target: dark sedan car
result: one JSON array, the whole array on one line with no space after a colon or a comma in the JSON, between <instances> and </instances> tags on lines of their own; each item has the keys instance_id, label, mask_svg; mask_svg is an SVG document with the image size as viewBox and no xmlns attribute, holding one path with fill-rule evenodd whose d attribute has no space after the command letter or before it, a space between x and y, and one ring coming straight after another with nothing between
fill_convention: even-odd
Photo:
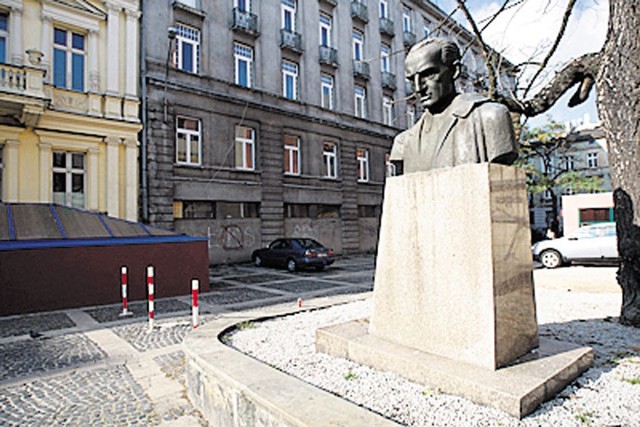
<instances>
[{"instance_id":1,"label":"dark sedan car","mask_svg":"<svg viewBox=\"0 0 640 427\"><path fill-rule=\"evenodd\" d=\"M328 249L318 242L312 239L306 238L281 238L270 243L267 248L259 249L253 252L252 259L256 266L266 266L285 267L290 271L294 271L300 268L311 267L321 271L326 266L333 264L335 260L333 249Z\"/></svg>"}]
</instances>

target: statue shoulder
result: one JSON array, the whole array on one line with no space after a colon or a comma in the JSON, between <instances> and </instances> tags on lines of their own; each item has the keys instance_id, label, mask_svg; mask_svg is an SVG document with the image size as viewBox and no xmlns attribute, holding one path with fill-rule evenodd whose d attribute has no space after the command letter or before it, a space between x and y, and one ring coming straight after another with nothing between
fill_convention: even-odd
<instances>
[{"instance_id":1,"label":"statue shoulder","mask_svg":"<svg viewBox=\"0 0 640 427\"><path fill-rule=\"evenodd\" d=\"M419 135L419 132L422 120L418 120L413 126L409 128L395 136L390 156L390 160L402 160L404 153L404 148L413 141L417 139Z\"/></svg>"},{"instance_id":2,"label":"statue shoulder","mask_svg":"<svg viewBox=\"0 0 640 427\"><path fill-rule=\"evenodd\" d=\"M483 120L491 122L500 122L507 121L511 124L511 117L508 108L504 105L498 102L491 101L487 100L485 103L479 104L476 108L479 112L483 119Z\"/></svg>"}]
</instances>

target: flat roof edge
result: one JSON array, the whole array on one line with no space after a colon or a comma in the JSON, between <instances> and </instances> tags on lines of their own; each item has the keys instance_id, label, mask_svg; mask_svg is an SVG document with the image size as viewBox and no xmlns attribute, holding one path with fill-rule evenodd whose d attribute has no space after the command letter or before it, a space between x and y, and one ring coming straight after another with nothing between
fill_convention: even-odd
<instances>
[{"instance_id":1,"label":"flat roof edge","mask_svg":"<svg viewBox=\"0 0 640 427\"><path fill-rule=\"evenodd\" d=\"M79 239L54 239L6 241L0 241L0 251L22 250L29 249L71 248L76 247L103 246L140 245L144 245L166 243L180 243L204 241L208 241L207 237L195 237L183 235L177 236L164 236L122 237L95 238Z\"/></svg>"}]
</instances>

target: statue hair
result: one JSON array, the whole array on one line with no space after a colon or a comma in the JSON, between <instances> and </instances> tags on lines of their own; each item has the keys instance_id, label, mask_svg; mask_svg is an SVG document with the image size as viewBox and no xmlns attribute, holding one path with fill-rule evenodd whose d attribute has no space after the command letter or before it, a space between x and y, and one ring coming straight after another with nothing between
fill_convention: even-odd
<instances>
[{"instance_id":1,"label":"statue hair","mask_svg":"<svg viewBox=\"0 0 640 427\"><path fill-rule=\"evenodd\" d=\"M446 39L440 38L427 38L412 47L408 55L416 54L421 50L431 45L434 45L440 49L442 63L450 67L454 67L460 64L461 56L460 50L456 43Z\"/></svg>"}]
</instances>

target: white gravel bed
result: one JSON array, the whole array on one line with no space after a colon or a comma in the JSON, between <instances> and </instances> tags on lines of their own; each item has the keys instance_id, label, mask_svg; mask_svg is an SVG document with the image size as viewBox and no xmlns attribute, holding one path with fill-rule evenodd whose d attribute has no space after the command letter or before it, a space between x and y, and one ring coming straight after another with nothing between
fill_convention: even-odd
<instances>
[{"instance_id":1,"label":"white gravel bed","mask_svg":"<svg viewBox=\"0 0 640 427\"><path fill-rule=\"evenodd\" d=\"M237 349L294 376L379 413L402 424L415 426L640 426L640 330L617 324L621 298L619 294L594 294L545 289L536 289L536 295L540 335L593 347L597 355L593 367L566 388L553 400L545 403L534 413L520 420L498 410L473 403L465 399L449 395L406 380L394 374L375 370L350 361L315 352L315 330L319 328L369 316L371 308L370 300L335 306L325 309L297 314L263 322L248 324L225 338Z\"/></svg>"}]
</instances>

